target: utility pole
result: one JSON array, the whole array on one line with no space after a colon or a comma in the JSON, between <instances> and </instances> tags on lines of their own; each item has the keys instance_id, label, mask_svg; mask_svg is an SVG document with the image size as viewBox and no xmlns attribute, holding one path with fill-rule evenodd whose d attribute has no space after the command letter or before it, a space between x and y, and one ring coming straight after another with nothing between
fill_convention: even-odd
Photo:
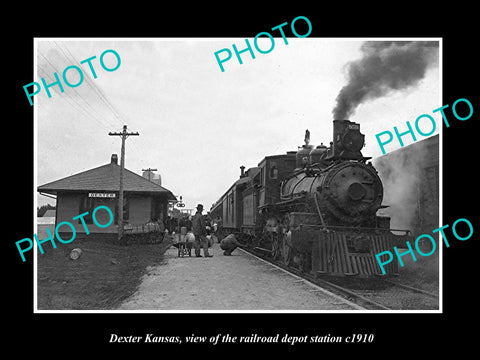
<instances>
[{"instance_id":1,"label":"utility pole","mask_svg":"<svg viewBox=\"0 0 480 360\"><path fill-rule=\"evenodd\" d=\"M117 132L109 132L108 136L121 136L122 140L121 153L120 178L119 190L118 209L118 216L119 214L118 223L118 242L120 243L123 236L124 228L124 216L123 207L124 202L123 195L123 174L125 158L125 141L128 136L137 136L140 134L137 132L133 133L127 133L127 125L123 125L123 131L119 133Z\"/></svg>"},{"instance_id":2,"label":"utility pole","mask_svg":"<svg viewBox=\"0 0 480 360\"><path fill-rule=\"evenodd\" d=\"M142 171L147 171L148 173L148 180L151 181L150 176L152 171L159 171L156 169L149 168L147 169L142 169Z\"/></svg>"}]
</instances>

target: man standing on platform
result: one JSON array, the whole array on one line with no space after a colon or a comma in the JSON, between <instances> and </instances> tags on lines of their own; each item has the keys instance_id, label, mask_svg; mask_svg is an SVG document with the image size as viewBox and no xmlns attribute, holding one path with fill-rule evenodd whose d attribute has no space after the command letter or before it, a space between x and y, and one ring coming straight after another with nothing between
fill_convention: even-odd
<instances>
[{"instance_id":1,"label":"man standing on platform","mask_svg":"<svg viewBox=\"0 0 480 360\"><path fill-rule=\"evenodd\" d=\"M206 238L206 226L204 217L202 214L203 208L203 204L198 204L196 208L197 212L192 219L192 229L195 236L195 253L196 257L201 257L200 252L200 247L204 248L203 249L204 257L212 257L208 251L208 242Z\"/></svg>"}]
</instances>

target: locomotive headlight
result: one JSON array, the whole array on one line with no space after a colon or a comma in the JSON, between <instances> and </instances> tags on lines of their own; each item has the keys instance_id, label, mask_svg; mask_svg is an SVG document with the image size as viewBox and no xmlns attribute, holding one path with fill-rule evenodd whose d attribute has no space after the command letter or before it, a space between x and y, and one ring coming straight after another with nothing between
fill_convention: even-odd
<instances>
[{"instance_id":1,"label":"locomotive headlight","mask_svg":"<svg viewBox=\"0 0 480 360\"><path fill-rule=\"evenodd\" d=\"M341 141L343 146L346 150L354 152L359 151L363 148L364 142L364 135L362 134L357 130L347 130L343 136Z\"/></svg>"}]
</instances>

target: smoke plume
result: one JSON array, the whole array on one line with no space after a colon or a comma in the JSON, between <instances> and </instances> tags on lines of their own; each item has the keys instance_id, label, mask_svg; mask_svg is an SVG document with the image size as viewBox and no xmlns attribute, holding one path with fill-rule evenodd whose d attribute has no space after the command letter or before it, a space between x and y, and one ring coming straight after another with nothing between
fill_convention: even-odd
<instances>
[{"instance_id":1,"label":"smoke plume","mask_svg":"<svg viewBox=\"0 0 480 360\"><path fill-rule=\"evenodd\" d=\"M405 267L400 269L401 275L405 279L409 279L413 283L422 284L432 292L438 292L439 264L439 234L431 232L440 226L439 220L440 202L439 196L440 192L439 183L439 136L438 134L427 139L419 141L400 149L395 150L373 160L373 164L377 170L384 187L384 195L383 204L389 207L378 210L377 215L391 217L390 228L410 230L412 234L411 245L420 234L429 234L436 239L437 249L430 257L417 256L417 262L405 256ZM425 254L433 250L429 241L420 241L418 245ZM400 252L406 250L401 248Z\"/></svg>"},{"instance_id":2,"label":"smoke plume","mask_svg":"<svg viewBox=\"0 0 480 360\"><path fill-rule=\"evenodd\" d=\"M348 119L355 111L358 105L365 101L374 99L384 96L393 91L405 89L417 85L424 76L429 67L438 64L438 41L368 41L362 45L361 50L363 54L362 58L347 65L348 83L341 90L336 99L336 105L333 111L334 119Z\"/></svg>"},{"instance_id":3,"label":"smoke plume","mask_svg":"<svg viewBox=\"0 0 480 360\"><path fill-rule=\"evenodd\" d=\"M409 229L416 236L426 233L431 233L433 229L438 228L439 210L439 180L438 176L439 162L439 134L391 152L386 155L376 158L373 163L383 184L384 192L383 204L389 207L385 209L381 209L379 215L390 216L392 229Z\"/></svg>"}]
</instances>

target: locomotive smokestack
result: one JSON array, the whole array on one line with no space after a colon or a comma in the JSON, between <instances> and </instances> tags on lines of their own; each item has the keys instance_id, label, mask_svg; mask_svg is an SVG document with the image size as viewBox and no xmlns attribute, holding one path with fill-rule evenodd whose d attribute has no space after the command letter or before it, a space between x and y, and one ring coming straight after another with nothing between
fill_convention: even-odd
<instances>
[{"instance_id":1,"label":"locomotive smokestack","mask_svg":"<svg viewBox=\"0 0 480 360\"><path fill-rule=\"evenodd\" d=\"M346 120L333 120L333 142L331 146L332 149L330 159L358 160L363 158L361 151L364 145L364 135L360 131L360 124Z\"/></svg>"},{"instance_id":2,"label":"locomotive smokestack","mask_svg":"<svg viewBox=\"0 0 480 360\"><path fill-rule=\"evenodd\" d=\"M346 119L353 115L356 109L362 102L375 99L384 96L393 91L405 89L417 85L424 76L430 66L437 65L438 59L438 41L367 41L361 47L363 57L359 60L348 63L348 84L342 88L336 99L336 105L333 111L333 119Z\"/></svg>"},{"instance_id":3,"label":"locomotive smokestack","mask_svg":"<svg viewBox=\"0 0 480 360\"><path fill-rule=\"evenodd\" d=\"M241 165L243 166L240 166L241 173L240 176L242 179L245 175L244 171L245 167L246 166Z\"/></svg>"}]
</instances>

